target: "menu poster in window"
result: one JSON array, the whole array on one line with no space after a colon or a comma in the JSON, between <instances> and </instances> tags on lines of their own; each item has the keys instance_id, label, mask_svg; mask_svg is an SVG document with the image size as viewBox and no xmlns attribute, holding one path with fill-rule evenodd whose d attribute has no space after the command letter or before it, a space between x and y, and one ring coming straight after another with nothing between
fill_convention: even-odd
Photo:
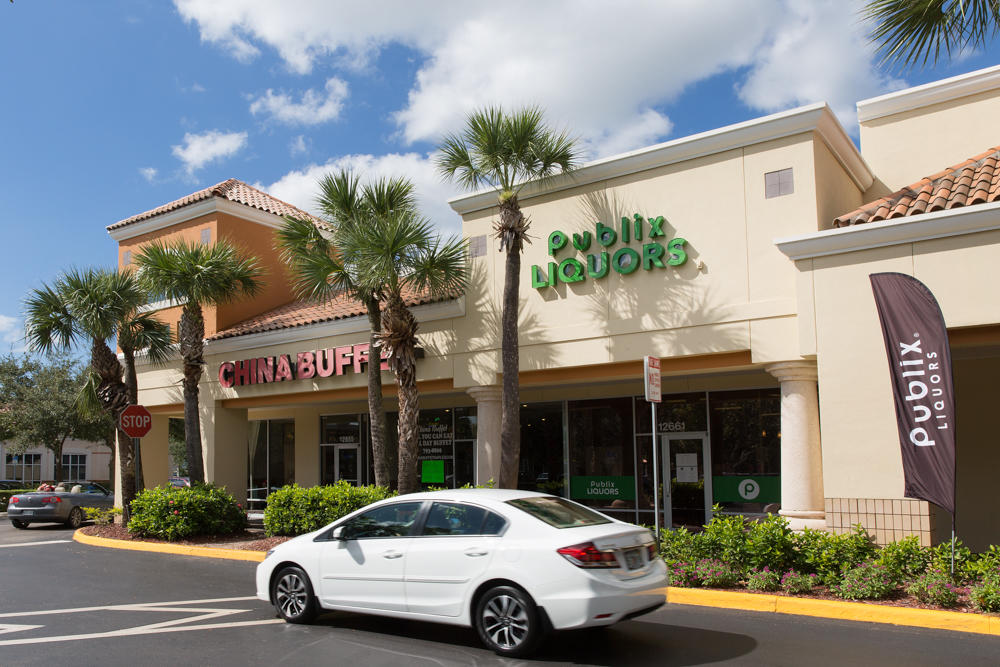
<instances>
[{"instance_id":1,"label":"menu poster in window","mask_svg":"<svg viewBox=\"0 0 1000 667\"><path fill-rule=\"evenodd\" d=\"M418 460L437 459L454 459L453 444L453 434L450 423L438 423L424 424L420 425Z\"/></svg>"}]
</instances>

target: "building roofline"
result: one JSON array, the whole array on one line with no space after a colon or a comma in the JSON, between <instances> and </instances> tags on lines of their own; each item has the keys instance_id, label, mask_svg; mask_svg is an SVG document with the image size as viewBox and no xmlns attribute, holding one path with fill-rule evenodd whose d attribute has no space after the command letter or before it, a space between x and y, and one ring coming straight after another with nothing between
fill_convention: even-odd
<instances>
[{"instance_id":1,"label":"building roofline","mask_svg":"<svg viewBox=\"0 0 1000 667\"><path fill-rule=\"evenodd\" d=\"M858 118L860 123L964 97L978 93L1000 88L1000 65L987 68L863 100L857 103Z\"/></svg>"},{"instance_id":2,"label":"building roofline","mask_svg":"<svg viewBox=\"0 0 1000 667\"><path fill-rule=\"evenodd\" d=\"M816 103L662 143L652 146L590 162L568 174L526 185L518 196L521 201L535 197L701 157L808 132L816 132L831 151L860 190L867 190L874 181L872 172L827 103ZM496 206L497 198L495 189L488 189L448 200L452 209L462 215Z\"/></svg>"}]
</instances>

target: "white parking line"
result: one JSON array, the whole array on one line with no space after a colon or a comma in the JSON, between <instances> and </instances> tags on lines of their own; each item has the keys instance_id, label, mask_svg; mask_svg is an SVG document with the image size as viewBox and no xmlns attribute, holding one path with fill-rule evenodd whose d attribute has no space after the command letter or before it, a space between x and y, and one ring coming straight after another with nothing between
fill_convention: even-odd
<instances>
[{"instance_id":1,"label":"white parking line","mask_svg":"<svg viewBox=\"0 0 1000 667\"><path fill-rule=\"evenodd\" d=\"M27 542L23 543L9 544L0 544L0 548L7 548L29 546L52 544L61 543L68 543L73 541L71 540L49 540L47 541Z\"/></svg>"}]
</instances>

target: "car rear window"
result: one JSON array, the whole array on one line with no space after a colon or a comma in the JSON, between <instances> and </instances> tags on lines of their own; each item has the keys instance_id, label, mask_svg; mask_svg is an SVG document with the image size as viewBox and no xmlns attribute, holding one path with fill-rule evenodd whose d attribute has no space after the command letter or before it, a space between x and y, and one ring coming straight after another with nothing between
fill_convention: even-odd
<instances>
[{"instance_id":1,"label":"car rear window","mask_svg":"<svg viewBox=\"0 0 1000 667\"><path fill-rule=\"evenodd\" d=\"M585 507L558 497L531 497L507 501L507 503L521 510L550 525L560 529L572 527L595 525L610 523L611 519L606 516Z\"/></svg>"}]
</instances>

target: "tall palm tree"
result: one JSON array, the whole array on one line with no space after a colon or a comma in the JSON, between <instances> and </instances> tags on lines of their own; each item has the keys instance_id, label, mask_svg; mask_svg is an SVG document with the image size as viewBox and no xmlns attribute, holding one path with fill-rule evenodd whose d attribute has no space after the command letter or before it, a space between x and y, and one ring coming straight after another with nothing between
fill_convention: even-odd
<instances>
[{"instance_id":1,"label":"tall palm tree","mask_svg":"<svg viewBox=\"0 0 1000 667\"><path fill-rule=\"evenodd\" d=\"M469 190L485 186L497 190L500 217L493 227L500 244L499 252L506 252L505 275L501 317L502 353L501 471L499 484L503 488L516 488L520 448L518 318L521 253L525 242L530 242L527 233L531 222L522 214L517 195L527 183L567 172L574 168L579 156L575 140L564 132L558 132L545 124L542 111L536 107L523 108L509 113L497 106L474 111L467 119L465 128L459 133L446 136L442 141L436 165L440 173Z\"/></svg>"},{"instance_id":2,"label":"tall palm tree","mask_svg":"<svg viewBox=\"0 0 1000 667\"><path fill-rule=\"evenodd\" d=\"M414 293L441 296L457 295L465 288L468 274L466 241L456 237L443 241L433 233L431 224L411 210L404 209L374 216L370 224L348 226L337 236L338 246L362 288L381 290L384 300L378 344L386 349L389 366L396 376L399 404L398 439L399 443L398 488L403 495L420 489L417 471L419 428L419 401L415 366L418 323L405 302L405 295Z\"/></svg>"},{"instance_id":3,"label":"tall palm tree","mask_svg":"<svg viewBox=\"0 0 1000 667\"><path fill-rule=\"evenodd\" d=\"M375 355L381 330L380 300L383 286L362 286L358 276L351 274L351 264L344 265L332 239L354 225L367 225L376 215L387 215L393 211L416 210L412 183L403 178L383 179L362 186L356 176L348 169L322 177L317 202L328 227L325 234L312 221L288 217L278 233L278 245L283 261L290 267L294 288L300 297L323 302L340 292L365 304L370 327L370 348L373 359L367 368L369 417L375 479L376 485L391 486L389 457L386 445L386 422L381 377L381 365Z\"/></svg>"},{"instance_id":4,"label":"tall palm tree","mask_svg":"<svg viewBox=\"0 0 1000 667\"><path fill-rule=\"evenodd\" d=\"M169 328L139 310L149 299L133 273L103 269L69 270L53 283L32 291L26 299L26 339L30 350L46 353L56 350L69 350L75 342L89 342L91 350L91 375L84 398L91 395L116 425L122 495L123 517L127 523L131 502L136 493L132 441L118 426L122 410L137 402L134 361L137 352L144 351L154 363L166 360L170 344ZM124 368L109 344L115 337L123 352Z\"/></svg>"},{"instance_id":5,"label":"tall palm tree","mask_svg":"<svg viewBox=\"0 0 1000 667\"><path fill-rule=\"evenodd\" d=\"M200 381L204 364L204 324L203 307L220 305L244 296L252 296L260 290L262 271L256 258L244 256L236 247L224 240L207 245L178 240L171 242L154 241L143 247L134 257L140 280L151 292L183 304L178 335L179 347L183 365L183 382L185 436L188 470L192 482L205 482L198 406Z\"/></svg>"},{"instance_id":6,"label":"tall palm tree","mask_svg":"<svg viewBox=\"0 0 1000 667\"><path fill-rule=\"evenodd\" d=\"M926 65L929 59L936 64L943 51L950 58L953 51L960 53L966 49L983 47L1000 32L1000 0L871 0L861 11L863 18L873 23L872 37L883 56L882 62L897 65Z\"/></svg>"}]
</instances>

